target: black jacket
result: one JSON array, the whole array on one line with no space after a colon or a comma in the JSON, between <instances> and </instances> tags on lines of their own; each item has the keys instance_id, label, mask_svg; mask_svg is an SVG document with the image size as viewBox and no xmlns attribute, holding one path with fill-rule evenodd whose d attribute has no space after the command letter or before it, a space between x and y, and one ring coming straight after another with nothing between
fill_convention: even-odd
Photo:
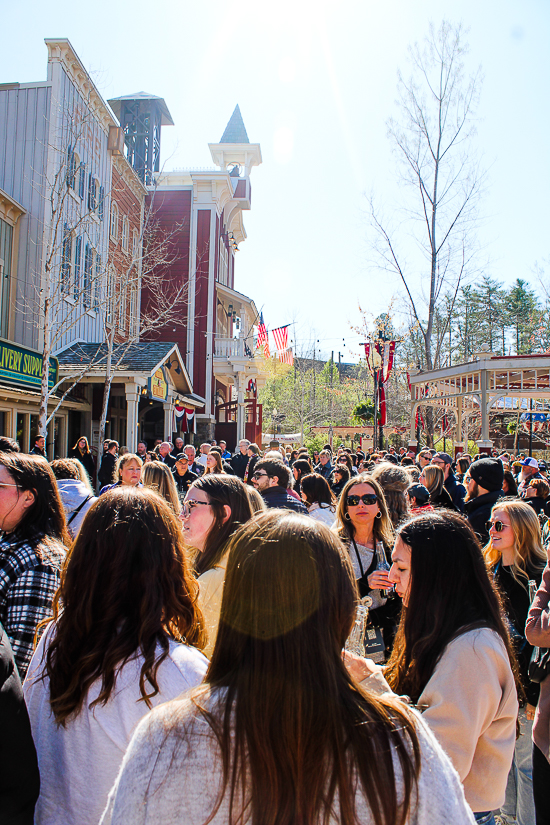
<instances>
[{"instance_id":1,"label":"black jacket","mask_svg":"<svg viewBox=\"0 0 550 825\"><path fill-rule=\"evenodd\" d=\"M191 484L198 479L198 475L188 470L181 476L174 467L172 471L175 482L178 489L178 494L185 495Z\"/></svg>"},{"instance_id":2,"label":"black jacket","mask_svg":"<svg viewBox=\"0 0 550 825\"><path fill-rule=\"evenodd\" d=\"M68 457L72 459L78 460L84 467L89 476L91 481L94 481L96 471L95 464L92 454L88 452L88 453L81 454L77 446L76 450L71 450Z\"/></svg>"},{"instance_id":3,"label":"black jacket","mask_svg":"<svg viewBox=\"0 0 550 825\"><path fill-rule=\"evenodd\" d=\"M0 823L8 825L33 825L35 805L39 794L40 782L36 751L31 733L31 729L20 680L9 642L2 625L0 625L0 813Z\"/></svg>"},{"instance_id":4,"label":"black jacket","mask_svg":"<svg viewBox=\"0 0 550 825\"><path fill-rule=\"evenodd\" d=\"M475 533L477 534L482 546L488 543L489 539L489 535L485 526L486 522L490 520L491 511L498 499L504 496L503 492L500 490L490 492L477 497L465 503L465 514Z\"/></svg>"},{"instance_id":5,"label":"black jacket","mask_svg":"<svg viewBox=\"0 0 550 825\"><path fill-rule=\"evenodd\" d=\"M98 474L98 480L101 487L102 487L108 484L114 483L114 475L115 465L117 460L116 456L111 453L107 452L103 457Z\"/></svg>"},{"instance_id":6,"label":"black jacket","mask_svg":"<svg viewBox=\"0 0 550 825\"><path fill-rule=\"evenodd\" d=\"M281 486L273 486L261 491L261 493L268 508L276 508L289 509L305 515L309 515L307 509L303 503Z\"/></svg>"},{"instance_id":7,"label":"black jacket","mask_svg":"<svg viewBox=\"0 0 550 825\"><path fill-rule=\"evenodd\" d=\"M455 508L460 512L464 512L464 501L466 493L466 490L464 486L458 482L455 476L451 471L444 483L445 488L449 494Z\"/></svg>"},{"instance_id":8,"label":"black jacket","mask_svg":"<svg viewBox=\"0 0 550 825\"><path fill-rule=\"evenodd\" d=\"M244 481L244 476L249 459L249 457L245 452L244 456L239 450L231 459L230 463L233 469L234 474Z\"/></svg>"},{"instance_id":9,"label":"black jacket","mask_svg":"<svg viewBox=\"0 0 550 825\"><path fill-rule=\"evenodd\" d=\"M455 506L449 493L445 487L443 486L441 491L439 495L434 497L430 495L429 503L435 508L444 508L455 511L459 512L458 507Z\"/></svg>"}]
</instances>

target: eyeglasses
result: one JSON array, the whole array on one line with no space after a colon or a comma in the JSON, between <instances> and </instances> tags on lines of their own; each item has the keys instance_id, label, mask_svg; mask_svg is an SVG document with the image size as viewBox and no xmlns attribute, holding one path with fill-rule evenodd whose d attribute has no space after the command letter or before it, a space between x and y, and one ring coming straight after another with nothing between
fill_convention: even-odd
<instances>
[{"instance_id":1,"label":"eyeglasses","mask_svg":"<svg viewBox=\"0 0 550 825\"><path fill-rule=\"evenodd\" d=\"M264 472L255 472L252 476L253 479L258 479L264 476L268 476L268 473Z\"/></svg>"},{"instance_id":2,"label":"eyeglasses","mask_svg":"<svg viewBox=\"0 0 550 825\"><path fill-rule=\"evenodd\" d=\"M493 526L496 532L498 533L502 532L504 528L510 526L498 520L494 521L488 521L484 524L488 532Z\"/></svg>"},{"instance_id":3,"label":"eyeglasses","mask_svg":"<svg viewBox=\"0 0 550 825\"><path fill-rule=\"evenodd\" d=\"M373 494L365 494L361 496L357 495L349 495L347 498L347 505L353 507L358 506L361 502L367 505L371 506L377 503L378 499L377 495Z\"/></svg>"},{"instance_id":4,"label":"eyeglasses","mask_svg":"<svg viewBox=\"0 0 550 825\"><path fill-rule=\"evenodd\" d=\"M20 486L15 483L1 483L0 481L0 487L17 487Z\"/></svg>"},{"instance_id":5,"label":"eyeglasses","mask_svg":"<svg viewBox=\"0 0 550 825\"><path fill-rule=\"evenodd\" d=\"M184 516L188 517L191 513L194 508L200 505L210 506L210 502L204 502L192 499L194 500L188 500L183 502L182 508L182 512Z\"/></svg>"}]
</instances>

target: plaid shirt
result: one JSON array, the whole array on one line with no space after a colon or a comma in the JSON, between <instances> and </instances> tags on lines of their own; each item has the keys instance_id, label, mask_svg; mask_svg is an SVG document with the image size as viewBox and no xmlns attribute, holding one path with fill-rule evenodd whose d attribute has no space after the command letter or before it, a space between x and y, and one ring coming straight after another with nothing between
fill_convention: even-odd
<instances>
[{"instance_id":1,"label":"plaid shirt","mask_svg":"<svg viewBox=\"0 0 550 825\"><path fill-rule=\"evenodd\" d=\"M52 539L44 543L44 536L38 536L33 540L25 540L18 538L16 533L1 536L0 545L0 620L8 636L21 679L23 682L33 652L36 629L39 622L52 615L52 601L60 582L60 572L65 556L65 550L62 544Z\"/></svg>"}]
</instances>

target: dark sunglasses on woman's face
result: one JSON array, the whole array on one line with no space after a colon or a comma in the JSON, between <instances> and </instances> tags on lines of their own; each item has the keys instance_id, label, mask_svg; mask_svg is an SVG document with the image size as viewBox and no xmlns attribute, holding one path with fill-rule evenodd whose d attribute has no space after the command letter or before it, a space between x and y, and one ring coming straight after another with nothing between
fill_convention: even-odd
<instances>
[{"instance_id":1,"label":"dark sunglasses on woman's face","mask_svg":"<svg viewBox=\"0 0 550 825\"><path fill-rule=\"evenodd\" d=\"M487 521L485 524L486 530L489 531L493 526L497 533L501 533L504 528L508 526L508 525L498 520L494 521Z\"/></svg>"},{"instance_id":2,"label":"dark sunglasses on woman's face","mask_svg":"<svg viewBox=\"0 0 550 825\"><path fill-rule=\"evenodd\" d=\"M378 497L374 494L365 494L361 496L357 495L349 495L347 498L347 505L353 507L358 506L361 502L367 505L375 505L378 501Z\"/></svg>"}]
</instances>

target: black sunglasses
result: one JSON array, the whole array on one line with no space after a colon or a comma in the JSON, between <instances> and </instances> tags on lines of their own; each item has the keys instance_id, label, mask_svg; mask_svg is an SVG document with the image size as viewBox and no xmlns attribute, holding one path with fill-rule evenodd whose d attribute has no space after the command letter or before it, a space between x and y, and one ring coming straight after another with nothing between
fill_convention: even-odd
<instances>
[{"instance_id":1,"label":"black sunglasses","mask_svg":"<svg viewBox=\"0 0 550 825\"><path fill-rule=\"evenodd\" d=\"M378 502L378 497L374 494L365 494L361 496L353 494L347 497L347 505L352 507L358 506L361 502L367 505L373 505Z\"/></svg>"},{"instance_id":2,"label":"black sunglasses","mask_svg":"<svg viewBox=\"0 0 550 825\"><path fill-rule=\"evenodd\" d=\"M485 524L486 530L489 531L493 525L497 533L501 533L504 528L509 526L498 520L496 521L487 521Z\"/></svg>"}]
</instances>

